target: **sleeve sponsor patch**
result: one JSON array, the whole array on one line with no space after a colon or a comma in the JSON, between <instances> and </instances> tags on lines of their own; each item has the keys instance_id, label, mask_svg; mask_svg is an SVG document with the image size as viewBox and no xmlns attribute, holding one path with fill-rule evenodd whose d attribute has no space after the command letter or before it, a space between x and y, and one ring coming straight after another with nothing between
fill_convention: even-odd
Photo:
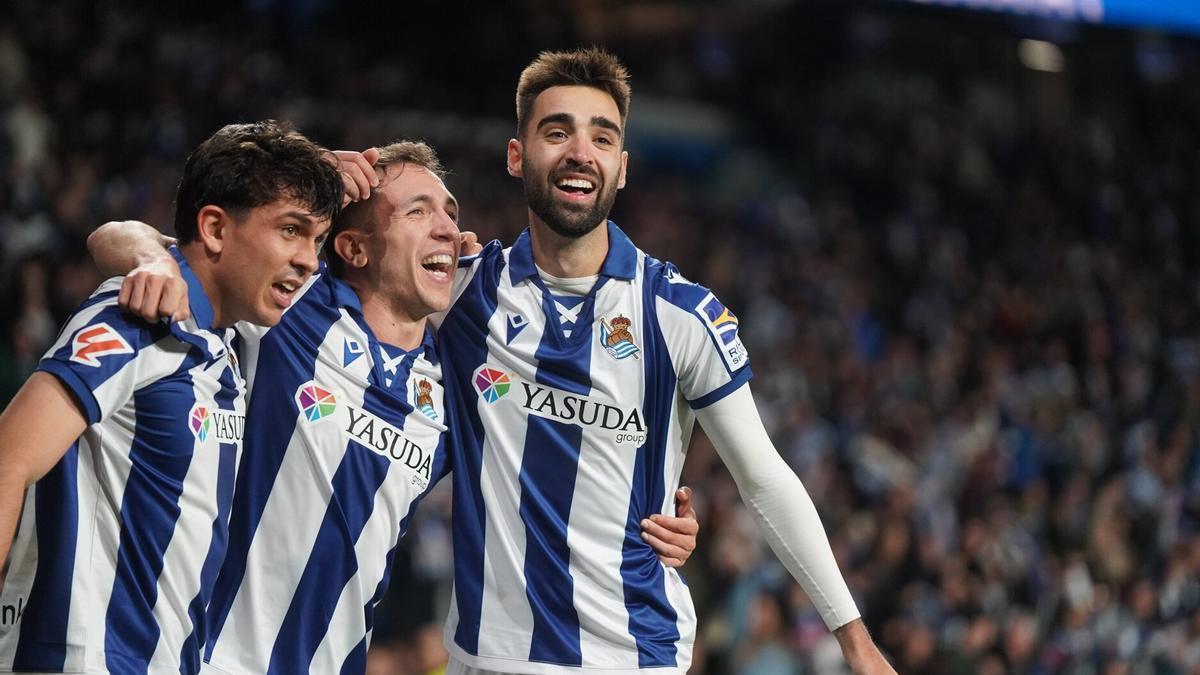
<instances>
[{"instance_id":1,"label":"sleeve sponsor patch","mask_svg":"<svg viewBox=\"0 0 1200 675\"><path fill-rule=\"evenodd\" d=\"M704 321L706 326L714 338L729 371L734 372L745 366L748 361L748 354L738 335L738 329L739 323L737 317L718 300L713 294L709 292L695 309Z\"/></svg>"},{"instance_id":2,"label":"sleeve sponsor patch","mask_svg":"<svg viewBox=\"0 0 1200 675\"><path fill-rule=\"evenodd\" d=\"M107 323L101 322L86 327L78 331L72 339L71 361L92 367L100 367L99 357L111 355L126 354L132 354L134 351L127 341Z\"/></svg>"}]
</instances>

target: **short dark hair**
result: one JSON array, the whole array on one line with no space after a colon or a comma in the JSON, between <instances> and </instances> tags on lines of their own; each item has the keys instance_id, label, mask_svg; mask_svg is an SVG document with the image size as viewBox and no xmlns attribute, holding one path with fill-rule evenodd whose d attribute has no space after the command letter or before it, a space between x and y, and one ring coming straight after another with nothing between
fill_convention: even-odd
<instances>
[{"instance_id":1,"label":"short dark hair","mask_svg":"<svg viewBox=\"0 0 1200 675\"><path fill-rule=\"evenodd\" d=\"M285 123L265 120L252 123L226 125L200 144L187 158L176 194L175 234L181 244L189 243L197 237L197 214L206 205L217 205L239 218L250 209L268 204L285 197L297 200L316 218L335 217L340 211L344 188L336 168L324 156L325 150Z\"/></svg>"},{"instance_id":2,"label":"short dark hair","mask_svg":"<svg viewBox=\"0 0 1200 675\"><path fill-rule=\"evenodd\" d=\"M425 142L404 139L379 147L380 155L374 166L380 168L409 165L421 166L443 181L447 174L434 149ZM353 202L346 206L334 220L328 238L330 242L342 231L352 228L367 229L374 225L371 217L378 202L374 197L374 192L367 199ZM345 271L345 262L332 246L327 245L326 262L330 272L335 277L341 278Z\"/></svg>"},{"instance_id":3,"label":"short dark hair","mask_svg":"<svg viewBox=\"0 0 1200 675\"><path fill-rule=\"evenodd\" d=\"M521 73L516 92L517 135L523 135L536 98L547 89L556 86L589 86L605 92L613 98L620 114L622 128L627 120L631 96L628 71L613 54L596 47L565 52L544 51Z\"/></svg>"}]
</instances>

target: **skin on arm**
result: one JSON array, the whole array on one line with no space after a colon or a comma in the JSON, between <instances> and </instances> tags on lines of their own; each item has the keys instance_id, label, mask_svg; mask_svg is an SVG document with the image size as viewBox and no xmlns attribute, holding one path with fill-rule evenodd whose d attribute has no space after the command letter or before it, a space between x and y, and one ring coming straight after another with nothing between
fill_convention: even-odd
<instances>
[{"instance_id":1,"label":"skin on arm","mask_svg":"<svg viewBox=\"0 0 1200 675\"><path fill-rule=\"evenodd\" d=\"M745 386L697 412L698 419L737 484L739 491L776 555L806 592L837 639L847 662L856 674L886 675L895 673L868 635L839 570L815 506L800 480L781 457L769 437L758 413L749 386Z\"/></svg>"},{"instance_id":2,"label":"skin on arm","mask_svg":"<svg viewBox=\"0 0 1200 675\"><path fill-rule=\"evenodd\" d=\"M163 318L180 321L190 317L186 284L175 261L167 250L176 241L162 234L148 224L137 221L111 221L98 228L88 238L87 245L96 265L105 276L126 275L118 299L119 307L149 322L155 322Z\"/></svg>"},{"instance_id":3,"label":"skin on arm","mask_svg":"<svg viewBox=\"0 0 1200 675\"><path fill-rule=\"evenodd\" d=\"M71 392L54 376L44 372L35 372L18 392L0 417L0 561L7 559L23 505L26 489L50 471L88 426L85 415Z\"/></svg>"}]
</instances>

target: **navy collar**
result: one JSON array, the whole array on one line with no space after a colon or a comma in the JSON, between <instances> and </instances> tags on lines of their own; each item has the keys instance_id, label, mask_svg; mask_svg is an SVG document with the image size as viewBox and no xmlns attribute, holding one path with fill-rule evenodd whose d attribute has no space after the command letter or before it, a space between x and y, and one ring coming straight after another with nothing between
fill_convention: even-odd
<instances>
[{"instance_id":1,"label":"navy collar","mask_svg":"<svg viewBox=\"0 0 1200 675\"><path fill-rule=\"evenodd\" d=\"M610 219L607 223L609 250L599 274L603 277L627 280L635 279L637 267L637 249L628 237ZM527 227L518 238L511 248L508 259L510 282L514 285L528 278L538 276L537 268L534 264L530 231Z\"/></svg>"},{"instance_id":2,"label":"navy collar","mask_svg":"<svg viewBox=\"0 0 1200 675\"><path fill-rule=\"evenodd\" d=\"M332 276L326 267L323 271L323 276L328 278L331 289L331 299L335 306L348 308L354 310L357 314L362 315L362 307L360 298L350 285L343 280Z\"/></svg>"},{"instance_id":3,"label":"navy collar","mask_svg":"<svg viewBox=\"0 0 1200 675\"><path fill-rule=\"evenodd\" d=\"M213 331L214 311L210 301L203 287L183 255L177 246L171 246L169 250L179 267L182 277L188 288L188 298L191 315L199 328Z\"/></svg>"}]
</instances>

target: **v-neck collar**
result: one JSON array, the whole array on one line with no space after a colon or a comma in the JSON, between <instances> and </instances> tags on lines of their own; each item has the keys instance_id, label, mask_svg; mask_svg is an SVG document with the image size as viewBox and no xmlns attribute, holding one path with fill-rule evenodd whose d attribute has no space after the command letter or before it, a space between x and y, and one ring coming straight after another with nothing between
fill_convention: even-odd
<instances>
[{"instance_id":1,"label":"v-neck collar","mask_svg":"<svg viewBox=\"0 0 1200 675\"><path fill-rule=\"evenodd\" d=\"M528 228L520 235L510 250L508 261L510 281L514 287L524 281L529 281L540 291L546 329L558 345L575 345L590 338L591 326L594 322L594 305L599 290L611 279L630 280L635 279L637 264L637 250L629 238L611 221L607 221L609 250L595 283L577 307L577 318L570 328L570 336L566 335L562 322L558 320L559 316L554 297L541 278L534 261L531 236Z\"/></svg>"}]
</instances>

